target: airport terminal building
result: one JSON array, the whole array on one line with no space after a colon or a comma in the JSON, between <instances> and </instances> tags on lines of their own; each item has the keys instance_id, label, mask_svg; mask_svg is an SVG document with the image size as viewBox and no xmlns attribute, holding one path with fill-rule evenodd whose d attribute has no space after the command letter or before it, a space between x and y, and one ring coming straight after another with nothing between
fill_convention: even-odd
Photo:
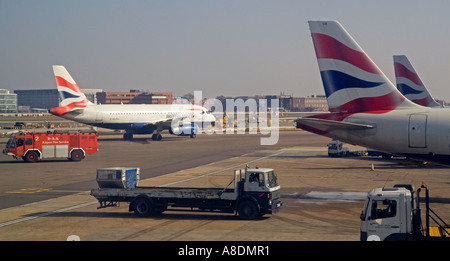
<instances>
[{"instance_id":1,"label":"airport terminal building","mask_svg":"<svg viewBox=\"0 0 450 261\"><path fill-rule=\"evenodd\" d=\"M36 109L40 110L44 109L48 109L59 106L59 101L60 97L57 89L36 89L34 90L15 90L14 92L17 97L17 104L18 112L22 112L26 113L35 111ZM102 89L82 89L83 93L85 93L87 99L94 103L97 103L96 96L96 92L102 92Z\"/></svg>"},{"instance_id":2,"label":"airport terminal building","mask_svg":"<svg viewBox=\"0 0 450 261\"><path fill-rule=\"evenodd\" d=\"M15 90L14 93L17 94L17 106L23 106L24 108L29 107L26 109L24 109L24 113L26 110L30 110L29 112L34 109L48 109L59 106L59 95L57 89L38 89L34 90Z\"/></svg>"},{"instance_id":3,"label":"airport terminal building","mask_svg":"<svg viewBox=\"0 0 450 261\"><path fill-rule=\"evenodd\" d=\"M16 113L17 111L17 94L13 94L9 92L9 90L4 89L0 89L0 113Z\"/></svg>"}]
</instances>

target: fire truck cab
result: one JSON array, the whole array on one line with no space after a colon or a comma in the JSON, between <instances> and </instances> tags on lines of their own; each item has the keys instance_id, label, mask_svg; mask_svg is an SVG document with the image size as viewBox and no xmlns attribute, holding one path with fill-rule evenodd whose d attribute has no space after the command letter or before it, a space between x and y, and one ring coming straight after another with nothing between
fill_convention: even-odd
<instances>
[{"instance_id":1,"label":"fire truck cab","mask_svg":"<svg viewBox=\"0 0 450 261\"><path fill-rule=\"evenodd\" d=\"M88 154L92 154L97 152L97 132L44 132L42 133L25 133L11 136L6 145L6 147L3 151L4 154L11 156L15 158L22 157L23 160L27 162L35 162L42 159L67 158L73 161L80 161Z\"/></svg>"}]
</instances>

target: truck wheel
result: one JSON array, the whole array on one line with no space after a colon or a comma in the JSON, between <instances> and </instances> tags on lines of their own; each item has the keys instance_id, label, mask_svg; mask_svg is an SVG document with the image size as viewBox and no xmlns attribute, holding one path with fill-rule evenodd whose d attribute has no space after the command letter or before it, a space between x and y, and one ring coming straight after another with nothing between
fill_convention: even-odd
<instances>
[{"instance_id":1,"label":"truck wheel","mask_svg":"<svg viewBox=\"0 0 450 261\"><path fill-rule=\"evenodd\" d=\"M258 212L257 207L254 202L249 201L245 201L239 204L238 211L239 217L246 220L251 220L255 219L258 215Z\"/></svg>"},{"instance_id":2,"label":"truck wheel","mask_svg":"<svg viewBox=\"0 0 450 261\"><path fill-rule=\"evenodd\" d=\"M134 203L134 212L137 216L142 217L146 217L152 214L152 206L151 201L145 198L138 198Z\"/></svg>"},{"instance_id":3,"label":"truck wheel","mask_svg":"<svg viewBox=\"0 0 450 261\"><path fill-rule=\"evenodd\" d=\"M84 156L82 151L78 150L74 150L73 152L72 150L71 157L69 159L72 161L81 161L83 159L83 155Z\"/></svg>"},{"instance_id":4,"label":"truck wheel","mask_svg":"<svg viewBox=\"0 0 450 261\"><path fill-rule=\"evenodd\" d=\"M25 161L30 163L35 162L39 160L39 156L38 155L35 151L30 151L23 157L24 161Z\"/></svg>"}]
</instances>

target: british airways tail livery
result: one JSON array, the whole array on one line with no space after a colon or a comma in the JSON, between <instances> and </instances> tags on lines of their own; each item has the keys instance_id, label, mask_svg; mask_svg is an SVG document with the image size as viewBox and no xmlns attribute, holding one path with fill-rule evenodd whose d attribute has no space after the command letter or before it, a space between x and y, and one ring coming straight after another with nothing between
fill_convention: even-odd
<instances>
[{"instance_id":1,"label":"british airways tail livery","mask_svg":"<svg viewBox=\"0 0 450 261\"><path fill-rule=\"evenodd\" d=\"M132 139L134 134L152 134L152 140L162 140L161 131L168 128L170 134L181 136L189 136L193 139L199 130L199 126L206 126L215 123L215 117L203 107L197 105L185 104L125 104L116 105L108 104L104 105L91 103L86 97L64 66L53 66L58 91L60 95L60 107L50 108L50 113L57 116L97 127L112 129L121 129L125 130L124 139Z\"/></svg>"},{"instance_id":2,"label":"british airways tail livery","mask_svg":"<svg viewBox=\"0 0 450 261\"><path fill-rule=\"evenodd\" d=\"M53 108L49 111L53 114L57 116L62 116L69 112L77 110L81 110L86 108L88 104L91 104L74 80L68 72L63 66L53 66L57 88L60 96L60 107Z\"/></svg>"},{"instance_id":3,"label":"british airways tail livery","mask_svg":"<svg viewBox=\"0 0 450 261\"><path fill-rule=\"evenodd\" d=\"M393 55L397 89L408 99L417 104L428 107L442 107L431 95L423 83L408 59L405 55Z\"/></svg>"},{"instance_id":4,"label":"british airways tail livery","mask_svg":"<svg viewBox=\"0 0 450 261\"><path fill-rule=\"evenodd\" d=\"M416 104L405 98L389 80L341 25L336 21L309 21L309 25L321 76L329 107L330 113L310 116L296 120L298 127L308 131L352 144L368 147L387 153L401 155L443 163L450 163L450 112L447 108L436 110Z\"/></svg>"}]
</instances>

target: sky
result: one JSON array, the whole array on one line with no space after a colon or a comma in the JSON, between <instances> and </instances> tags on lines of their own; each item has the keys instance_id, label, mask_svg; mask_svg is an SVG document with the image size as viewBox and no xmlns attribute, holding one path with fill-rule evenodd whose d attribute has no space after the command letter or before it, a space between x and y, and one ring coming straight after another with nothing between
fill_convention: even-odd
<instances>
[{"instance_id":1,"label":"sky","mask_svg":"<svg viewBox=\"0 0 450 261\"><path fill-rule=\"evenodd\" d=\"M450 1L384 0L375 1L351 0L146 0L0 0L0 89L19 90L56 88L52 65L64 65L81 88L111 91L127 91L134 89L157 92L172 92L176 97L199 90L205 99L220 96L244 96L284 94L302 97L324 93L307 20L336 20L340 22L384 73L395 83L392 55L403 54L407 56L428 89L435 98L450 101L450 88L447 77L450 71Z\"/></svg>"}]
</instances>

